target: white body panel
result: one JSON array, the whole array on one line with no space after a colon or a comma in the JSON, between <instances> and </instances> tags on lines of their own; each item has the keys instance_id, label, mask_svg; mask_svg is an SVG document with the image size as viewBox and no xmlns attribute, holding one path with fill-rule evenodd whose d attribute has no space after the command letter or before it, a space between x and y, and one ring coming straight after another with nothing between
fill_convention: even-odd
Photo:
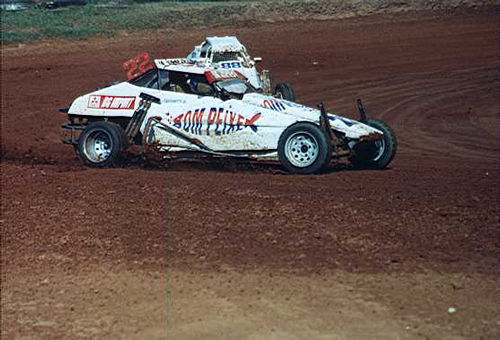
<instances>
[{"instance_id":1,"label":"white body panel","mask_svg":"<svg viewBox=\"0 0 500 340\"><path fill-rule=\"evenodd\" d=\"M76 115L104 117L132 117L140 102L139 93L146 93L160 99L162 104L152 104L140 129L140 133L148 135L148 143L158 143L165 146L165 151L202 150L199 145L213 152L260 152L269 151L270 154L258 156L257 159L277 159L276 152L280 136L286 128L298 122L308 122L319 124L320 111L315 109L284 100L255 93L245 94L242 100L231 99L225 101L212 96L204 96L145 88L125 82L78 97L72 104L69 110L69 115ZM370 134L382 132L356 121L334 115L329 115L331 125L333 129L343 133L350 139L359 139ZM153 124L149 131L144 131L146 124L151 116L161 119L161 124ZM162 124L176 132L172 133L165 130Z\"/></svg>"}]
</instances>

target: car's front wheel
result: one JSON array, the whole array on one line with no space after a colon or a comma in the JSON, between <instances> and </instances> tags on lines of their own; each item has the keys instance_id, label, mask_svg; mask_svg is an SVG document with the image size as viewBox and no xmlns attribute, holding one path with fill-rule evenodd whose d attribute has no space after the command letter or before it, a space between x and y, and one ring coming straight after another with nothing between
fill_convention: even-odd
<instances>
[{"instance_id":1,"label":"car's front wheel","mask_svg":"<svg viewBox=\"0 0 500 340\"><path fill-rule=\"evenodd\" d=\"M354 154L350 159L353 166L357 168L361 168L382 169L387 167L393 159L396 153L397 147L397 140L394 132L386 123L378 119L369 119L364 123L383 132L383 138L375 141L368 141L359 143L354 146Z\"/></svg>"},{"instance_id":2,"label":"car's front wheel","mask_svg":"<svg viewBox=\"0 0 500 340\"><path fill-rule=\"evenodd\" d=\"M120 165L123 159L124 152L128 146L128 142L122 128L117 124L109 122L95 122L90 124L85 128L80 136L77 147L77 153L85 165L92 167L107 167Z\"/></svg>"},{"instance_id":3,"label":"car's front wheel","mask_svg":"<svg viewBox=\"0 0 500 340\"><path fill-rule=\"evenodd\" d=\"M300 174L309 174L318 172L330 164L332 154L332 150L326 133L317 126L310 123L297 123L286 129L281 136L278 143L278 153L279 159L282 165L288 172Z\"/></svg>"}]
</instances>

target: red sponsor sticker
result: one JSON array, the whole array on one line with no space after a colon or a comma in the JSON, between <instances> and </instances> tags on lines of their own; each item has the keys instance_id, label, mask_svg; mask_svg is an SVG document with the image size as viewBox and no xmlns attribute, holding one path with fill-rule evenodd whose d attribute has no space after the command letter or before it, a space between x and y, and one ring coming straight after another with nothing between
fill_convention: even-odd
<instances>
[{"instance_id":1,"label":"red sponsor sticker","mask_svg":"<svg viewBox=\"0 0 500 340\"><path fill-rule=\"evenodd\" d=\"M89 98L87 107L97 109L105 109L126 110L130 110L134 109L135 103L135 97L131 96L120 96L98 95L90 95Z\"/></svg>"}]
</instances>

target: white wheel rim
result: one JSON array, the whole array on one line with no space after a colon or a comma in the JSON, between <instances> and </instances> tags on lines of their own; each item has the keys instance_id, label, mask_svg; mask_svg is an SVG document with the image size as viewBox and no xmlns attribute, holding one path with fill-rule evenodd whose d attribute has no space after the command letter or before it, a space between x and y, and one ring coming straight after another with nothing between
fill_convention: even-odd
<instances>
[{"instance_id":1,"label":"white wheel rim","mask_svg":"<svg viewBox=\"0 0 500 340\"><path fill-rule=\"evenodd\" d=\"M113 145L112 139L109 133L99 130L90 133L84 142L84 153L87 158L91 161L95 163L99 163L107 160L110 156L112 151Z\"/></svg>"},{"instance_id":2,"label":"white wheel rim","mask_svg":"<svg viewBox=\"0 0 500 340\"><path fill-rule=\"evenodd\" d=\"M384 139L379 140L375 141L375 144L378 150L377 154L376 155L373 160L373 161L377 161L381 158L384 153L385 149L385 143Z\"/></svg>"},{"instance_id":3,"label":"white wheel rim","mask_svg":"<svg viewBox=\"0 0 500 340\"><path fill-rule=\"evenodd\" d=\"M307 132L296 132L289 137L286 142L284 147L285 155L287 159L292 165L296 167L303 168L307 167L311 165L315 162L318 157L319 153L319 146L317 141L315 137L311 134Z\"/></svg>"}]
</instances>

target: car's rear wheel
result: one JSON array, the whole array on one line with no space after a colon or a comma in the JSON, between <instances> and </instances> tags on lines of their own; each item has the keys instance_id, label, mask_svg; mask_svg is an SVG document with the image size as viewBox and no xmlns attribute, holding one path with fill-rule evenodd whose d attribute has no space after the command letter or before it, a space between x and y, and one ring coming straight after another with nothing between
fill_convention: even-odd
<instances>
[{"instance_id":1,"label":"car's rear wheel","mask_svg":"<svg viewBox=\"0 0 500 340\"><path fill-rule=\"evenodd\" d=\"M123 159L124 152L128 146L128 142L122 128L117 124L109 122L95 122L88 125L81 134L77 145L78 155L85 164L90 167L107 167L120 165Z\"/></svg>"},{"instance_id":2,"label":"car's rear wheel","mask_svg":"<svg viewBox=\"0 0 500 340\"><path fill-rule=\"evenodd\" d=\"M273 93L275 97L283 99L294 102L295 100L295 93L293 88L289 83L283 82L285 83L279 83L275 86L274 93Z\"/></svg>"},{"instance_id":3,"label":"car's rear wheel","mask_svg":"<svg viewBox=\"0 0 500 340\"><path fill-rule=\"evenodd\" d=\"M315 173L321 170L331 162L332 152L331 146L325 133L316 125L309 123L298 123L291 126L284 131L278 142L278 153L279 159L282 165L288 172L300 174L308 174Z\"/></svg>"},{"instance_id":4,"label":"car's rear wheel","mask_svg":"<svg viewBox=\"0 0 500 340\"><path fill-rule=\"evenodd\" d=\"M383 138L375 141L368 141L359 143L354 146L354 155L349 159L355 168L360 168L382 169L387 167L394 158L397 148L397 142L395 134L389 126L384 122L378 119L369 119L364 123L383 132Z\"/></svg>"}]
</instances>

